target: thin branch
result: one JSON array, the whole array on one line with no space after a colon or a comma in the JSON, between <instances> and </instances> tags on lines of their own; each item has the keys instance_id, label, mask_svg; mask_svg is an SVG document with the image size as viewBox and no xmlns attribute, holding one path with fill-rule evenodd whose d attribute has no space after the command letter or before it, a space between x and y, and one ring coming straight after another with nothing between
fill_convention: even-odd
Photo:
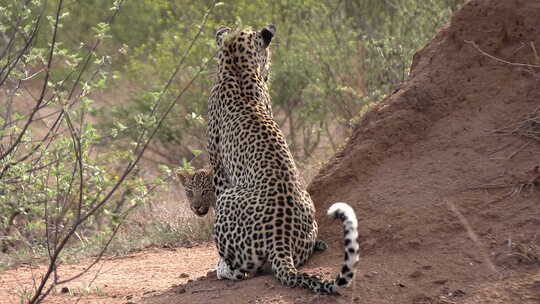
<instances>
[{"instance_id":1,"label":"thin branch","mask_svg":"<svg viewBox=\"0 0 540 304\"><path fill-rule=\"evenodd\" d=\"M48 150L49 146L56 137L61 122L64 117L64 113L65 109L61 109L61 110L51 113L44 117L37 119L28 118L28 120L33 122L58 113L58 116L54 122L52 127L48 128L46 135L40 140L36 146L29 150L27 154L21 157L17 160L6 164L0 173L0 180L6 171L13 165L24 161L34 154L37 151ZM83 74L87 69L90 63L94 53L102 41L101 39L98 39L87 54L83 64L79 64L80 70L67 98L68 100L73 98L74 93L81 80ZM47 105L56 95L56 89L54 93L46 102L40 106L35 107L35 109L39 110ZM59 87L63 87L64 84L77 69L73 69L61 82ZM116 10L106 22L110 25L120 10ZM100 69L96 69L90 80L94 80ZM45 148L41 150L41 146L45 143L47 143ZM34 162L38 162L43 155L41 152L41 156ZM119 7L124 3L121 0ZM72 106L73 102L68 108ZM31 113L31 116L35 113ZM79 97L83 94L81 93Z\"/></svg>"},{"instance_id":2,"label":"thin branch","mask_svg":"<svg viewBox=\"0 0 540 304\"><path fill-rule=\"evenodd\" d=\"M10 51L13 44L16 39L16 36L18 32L18 30L17 30L20 26L22 19L19 15L19 17L17 21L17 23L13 26L14 30L11 36L8 40L7 46L6 47L2 52L0 55L0 60L3 59L6 54ZM29 4L31 0L26 0L25 4L22 6L25 7ZM5 34L5 33L1 33L6 41L7 38Z\"/></svg>"},{"instance_id":3,"label":"thin branch","mask_svg":"<svg viewBox=\"0 0 540 304\"><path fill-rule=\"evenodd\" d=\"M484 51L473 41L468 40L464 40L464 42L471 45L479 52L483 55L492 59L499 62L514 66L520 66L534 68L540 68L540 65L536 65L523 63L516 63L508 61L505 60L494 56Z\"/></svg>"},{"instance_id":4,"label":"thin branch","mask_svg":"<svg viewBox=\"0 0 540 304\"><path fill-rule=\"evenodd\" d=\"M43 9L38 18L31 34L29 38L26 42L23 48L19 52L13 61L9 62L4 66L0 72L0 75L4 74L4 76L0 82L0 87L2 86L10 74L12 70L16 67L21 58L25 55L37 36L38 29L41 23L42 15L43 17L46 5L46 1L43 7Z\"/></svg>"},{"instance_id":5,"label":"thin branch","mask_svg":"<svg viewBox=\"0 0 540 304\"><path fill-rule=\"evenodd\" d=\"M466 230L469 237L473 242L482 256L489 270L495 273L498 273L497 269L479 239L478 236L472 227L469 222L458 209L455 204L445 199L445 202L450 210L456 215L460 222Z\"/></svg>"},{"instance_id":6,"label":"thin branch","mask_svg":"<svg viewBox=\"0 0 540 304\"><path fill-rule=\"evenodd\" d=\"M51 44L51 47L47 64L46 74L41 92L41 95L28 120L20 134L19 138L17 140L17 146L31 122L37 110L43 101L48 84L48 80L50 76L50 69L52 65L52 60L57 36L58 28L60 17L60 13L62 9L63 0L60 0L57 7L56 14L55 22ZM43 289L48 278L43 278L38 288L29 303L36 303ZM0 160L12 152L10 150L0 157ZM55 267L51 265L49 268L49 275ZM57 252L54 253L57 255ZM14 144L13 150L15 146Z\"/></svg>"},{"instance_id":7,"label":"thin branch","mask_svg":"<svg viewBox=\"0 0 540 304\"><path fill-rule=\"evenodd\" d=\"M37 302L38 303L42 301L52 290L54 286L67 283L76 279L82 276L100 261L104 255L110 244L116 235L120 228L122 224L118 224L115 228L107 241L96 257L89 266L85 267L85 269L80 272L72 277L68 279L56 281L55 284L51 284L43 294L41 294ZM126 215L127 217L127 212Z\"/></svg>"},{"instance_id":8,"label":"thin branch","mask_svg":"<svg viewBox=\"0 0 540 304\"><path fill-rule=\"evenodd\" d=\"M535 61L536 63L540 63L540 58L537 51L533 40L532 42L531 40L530 45L530 46L532 50L535 57Z\"/></svg>"},{"instance_id":9,"label":"thin branch","mask_svg":"<svg viewBox=\"0 0 540 304\"><path fill-rule=\"evenodd\" d=\"M165 111L160 117L156 126L151 133L147 140L143 144L134 161L128 163L122 175L109 192L99 202L77 221L73 224L57 246L56 246L47 271L43 277L39 286L29 303L38 303L42 301L52 289L52 285L43 293L46 284L54 270L60 253L64 248L71 237L79 227L83 223L91 216L105 205L120 186L130 174L137 164L157 132L163 124L166 118L173 108L179 101L188 89L206 67L207 63L205 63L180 92L176 97L168 106ZM207 21L208 16L215 6L217 0L214 0L207 12L201 25L201 31ZM169 87L179 68L178 65L173 74L162 91L162 95ZM199 35L197 35L194 40L198 39ZM190 48L185 52L191 52Z\"/></svg>"},{"instance_id":10,"label":"thin branch","mask_svg":"<svg viewBox=\"0 0 540 304\"><path fill-rule=\"evenodd\" d=\"M176 66L175 69L162 90L155 104L150 111L150 115L154 115L157 110L158 106L166 91L167 91L177 75L191 51L195 43L203 32L204 26L207 22L208 18L216 3L216 0L214 0L210 8L203 17L203 20L198 32L192 40L190 44L184 54L184 55ZM141 146L138 144L142 142L146 132L146 130L143 130L137 139L137 145L133 151L137 151Z\"/></svg>"},{"instance_id":11,"label":"thin branch","mask_svg":"<svg viewBox=\"0 0 540 304\"><path fill-rule=\"evenodd\" d=\"M70 278L63 280L59 281L58 284L64 284L74 280L82 276L87 272L102 259L106 251L109 247L111 243L116 235L129 214L137 205L131 205L125 212L120 220L120 224L116 225L112 233L105 244L90 265L89 265L79 273Z\"/></svg>"},{"instance_id":12,"label":"thin branch","mask_svg":"<svg viewBox=\"0 0 540 304\"><path fill-rule=\"evenodd\" d=\"M57 11L57 13L51 45L51 49L49 55L47 65L46 75L44 80L40 98L39 98L30 115L19 135L15 141L6 152L0 155L0 161L6 157L13 152L20 143L27 130L40 106L43 101L47 89L48 81L50 74L50 70L52 63L57 34L59 19L59 14L61 10L61 7L63 0L60 0ZM34 31L31 37L35 37L40 22L43 14L43 11L39 17ZM0 82L0 86L1 86L3 82ZM27 45L29 48L30 42Z\"/></svg>"},{"instance_id":13,"label":"thin branch","mask_svg":"<svg viewBox=\"0 0 540 304\"><path fill-rule=\"evenodd\" d=\"M6 91L7 98L6 113L4 119L5 121L3 127L2 125L2 130L6 130L10 125L12 120L13 102L14 97L19 89L21 84L21 81L17 81L17 83L15 87L14 87L8 95Z\"/></svg>"}]
</instances>

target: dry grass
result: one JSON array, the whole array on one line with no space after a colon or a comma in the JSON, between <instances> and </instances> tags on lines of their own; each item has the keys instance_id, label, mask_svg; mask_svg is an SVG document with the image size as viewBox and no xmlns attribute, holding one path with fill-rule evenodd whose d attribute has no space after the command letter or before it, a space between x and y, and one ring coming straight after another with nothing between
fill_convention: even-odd
<instances>
[{"instance_id":1,"label":"dry grass","mask_svg":"<svg viewBox=\"0 0 540 304\"><path fill-rule=\"evenodd\" d=\"M109 246L106 255L121 255L151 247L171 248L190 245L194 242L212 240L213 212L204 217L197 217L189 208L183 192L176 183L171 182L168 187L164 187L158 193L154 193L152 203L139 207L130 214ZM72 242L66 249L66 253L62 259L63 262L75 262L83 258L97 255L109 237L109 233L95 228ZM20 245L10 249L7 253L0 252L0 271L12 268L22 264L39 264L47 262L46 247L21 243Z\"/></svg>"},{"instance_id":2,"label":"dry grass","mask_svg":"<svg viewBox=\"0 0 540 304\"><path fill-rule=\"evenodd\" d=\"M212 236L213 220L214 216L212 211L204 217L197 217L190 209L184 193L175 182L169 184L168 189L156 194L152 203L137 210L130 217L128 223L113 242L109 251L110 253L119 254L152 246L167 248L189 245L193 242L210 240Z\"/></svg>"},{"instance_id":3,"label":"dry grass","mask_svg":"<svg viewBox=\"0 0 540 304\"><path fill-rule=\"evenodd\" d=\"M537 108L527 115L521 119L520 119L494 131L495 134L506 135L516 135L520 136L536 141L540 142L540 105Z\"/></svg>"},{"instance_id":4,"label":"dry grass","mask_svg":"<svg viewBox=\"0 0 540 304\"><path fill-rule=\"evenodd\" d=\"M528 242L524 243L523 242L519 243L515 243L511 244L511 253L509 253L509 256L516 259L519 263L530 264L536 264L540 265L540 240L536 237Z\"/></svg>"}]
</instances>

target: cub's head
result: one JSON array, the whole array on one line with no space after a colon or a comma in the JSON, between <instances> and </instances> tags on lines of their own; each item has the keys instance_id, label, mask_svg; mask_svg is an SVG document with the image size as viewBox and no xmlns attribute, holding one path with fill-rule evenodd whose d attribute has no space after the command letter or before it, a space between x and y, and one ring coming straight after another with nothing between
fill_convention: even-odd
<instances>
[{"instance_id":1,"label":"cub's head","mask_svg":"<svg viewBox=\"0 0 540 304\"><path fill-rule=\"evenodd\" d=\"M201 169L192 173L182 172L178 173L178 178L184 187L191 209L196 215L201 216L206 215L211 207L214 206L216 201L215 190L213 183L213 174L211 169Z\"/></svg>"},{"instance_id":2,"label":"cub's head","mask_svg":"<svg viewBox=\"0 0 540 304\"><path fill-rule=\"evenodd\" d=\"M269 25L257 31L245 30L234 31L227 27L220 27L216 32L216 41L219 48L218 55L218 60L220 68L230 72L234 72L247 71L257 73L262 80L267 81L270 67L270 52L268 47L276 31L275 25Z\"/></svg>"}]
</instances>

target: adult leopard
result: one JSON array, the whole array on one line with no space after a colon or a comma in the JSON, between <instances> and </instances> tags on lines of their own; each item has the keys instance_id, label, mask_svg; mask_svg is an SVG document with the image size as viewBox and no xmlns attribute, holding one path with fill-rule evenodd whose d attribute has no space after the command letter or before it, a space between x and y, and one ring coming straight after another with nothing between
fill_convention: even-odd
<instances>
[{"instance_id":1,"label":"adult leopard","mask_svg":"<svg viewBox=\"0 0 540 304\"><path fill-rule=\"evenodd\" d=\"M208 102L208 150L213 171L216 200L215 208L214 237L220 257L217 268L218 279L240 280L245 278L245 273L257 272L268 261L276 278L286 286L302 286L318 293L335 293L342 287L347 287L354 278L359 252L356 214L351 207L344 203L333 204L328 211L329 216L343 220L345 235L345 262L335 280L324 280L306 273L298 272L296 267L305 263L320 244L316 239L318 230L315 218L315 209L310 197L302 185L294 161L281 130L273 119L266 79L269 73L270 53L268 47L275 33L275 26L269 25L259 31L243 30L234 31L226 27L219 28L216 33L218 70L217 77Z\"/></svg>"}]
</instances>

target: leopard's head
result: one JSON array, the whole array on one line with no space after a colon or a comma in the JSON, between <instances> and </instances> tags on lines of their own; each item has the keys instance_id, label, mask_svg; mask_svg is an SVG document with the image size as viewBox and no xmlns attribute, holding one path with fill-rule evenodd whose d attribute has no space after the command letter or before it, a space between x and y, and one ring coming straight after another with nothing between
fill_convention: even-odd
<instances>
[{"instance_id":1,"label":"leopard's head","mask_svg":"<svg viewBox=\"0 0 540 304\"><path fill-rule=\"evenodd\" d=\"M218 55L219 68L229 69L235 71L241 70L246 71L246 70L257 73L261 80L267 81L270 69L270 53L269 46L271 41L275 34L276 30L275 25L269 25L257 31L245 30L240 30L234 31L227 27L220 27L216 32L216 41L219 48Z\"/></svg>"},{"instance_id":2,"label":"leopard's head","mask_svg":"<svg viewBox=\"0 0 540 304\"><path fill-rule=\"evenodd\" d=\"M211 169L201 169L191 173L187 172L179 172L178 177L184 188L189 202L190 208L197 216L202 216L206 215L211 207L215 206L216 199L215 190L213 183L213 174Z\"/></svg>"}]
</instances>

